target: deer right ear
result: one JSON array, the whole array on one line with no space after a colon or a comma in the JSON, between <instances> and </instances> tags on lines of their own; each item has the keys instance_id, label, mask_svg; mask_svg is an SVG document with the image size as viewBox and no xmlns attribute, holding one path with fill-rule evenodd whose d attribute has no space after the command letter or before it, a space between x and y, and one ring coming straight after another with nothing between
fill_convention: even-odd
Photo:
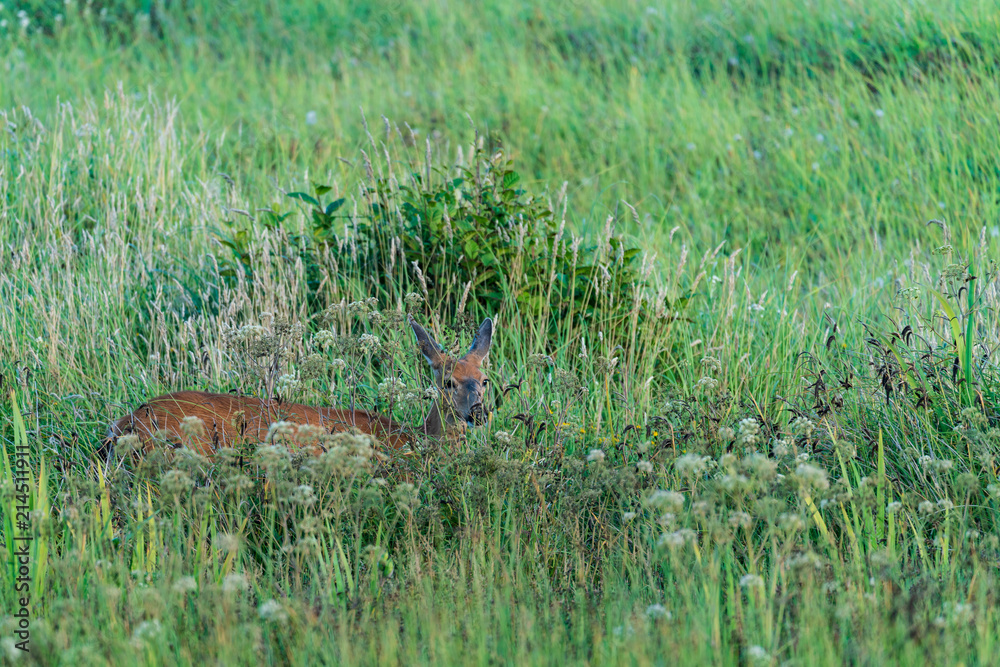
<instances>
[{"instance_id":1,"label":"deer right ear","mask_svg":"<svg viewBox=\"0 0 1000 667\"><path fill-rule=\"evenodd\" d=\"M409 322L415 334L418 346L420 350L432 368L436 369L441 367L443 363L443 355L440 347L428 333L410 315Z\"/></svg>"},{"instance_id":2,"label":"deer right ear","mask_svg":"<svg viewBox=\"0 0 1000 667\"><path fill-rule=\"evenodd\" d=\"M480 365L490 350L493 332L493 322L491 318L486 318L481 325L465 358L474 357Z\"/></svg>"}]
</instances>

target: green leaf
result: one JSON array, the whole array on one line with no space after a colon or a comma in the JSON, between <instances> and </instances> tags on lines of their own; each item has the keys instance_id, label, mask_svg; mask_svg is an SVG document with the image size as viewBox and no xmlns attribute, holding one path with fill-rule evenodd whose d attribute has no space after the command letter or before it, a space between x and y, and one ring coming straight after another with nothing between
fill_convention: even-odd
<instances>
[{"instance_id":1,"label":"green leaf","mask_svg":"<svg viewBox=\"0 0 1000 667\"><path fill-rule=\"evenodd\" d=\"M508 171L504 173L502 184L504 188L510 188L515 185L520 181L520 176L517 172L513 171Z\"/></svg>"},{"instance_id":2,"label":"green leaf","mask_svg":"<svg viewBox=\"0 0 1000 667\"><path fill-rule=\"evenodd\" d=\"M346 198L342 197L333 201L328 204L325 210L326 215L330 215L340 209L346 202Z\"/></svg>"},{"instance_id":3,"label":"green leaf","mask_svg":"<svg viewBox=\"0 0 1000 667\"><path fill-rule=\"evenodd\" d=\"M308 194L303 192L293 192L286 195L290 198L297 199L307 203L309 203L317 207L320 207L320 203L314 198Z\"/></svg>"},{"instance_id":4,"label":"green leaf","mask_svg":"<svg viewBox=\"0 0 1000 667\"><path fill-rule=\"evenodd\" d=\"M465 241L464 250L466 255L468 259L478 258L480 247L474 238L470 238Z\"/></svg>"},{"instance_id":5,"label":"green leaf","mask_svg":"<svg viewBox=\"0 0 1000 667\"><path fill-rule=\"evenodd\" d=\"M325 194L332 190L331 186L319 184L314 183L314 192L317 198L321 197Z\"/></svg>"}]
</instances>

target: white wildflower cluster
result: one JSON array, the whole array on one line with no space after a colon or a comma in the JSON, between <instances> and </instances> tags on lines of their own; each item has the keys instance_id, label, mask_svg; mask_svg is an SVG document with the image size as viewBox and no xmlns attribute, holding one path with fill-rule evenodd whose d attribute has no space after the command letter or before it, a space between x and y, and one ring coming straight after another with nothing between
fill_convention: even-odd
<instances>
[{"instance_id":1,"label":"white wildflower cluster","mask_svg":"<svg viewBox=\"0 0 1000 667\"><path fill-rule=\"evenodd\" d=\"M274 335L280 337L286 337L290 340L296 341L301 340L305 330L304 326L299 322L290 323L286 321L278 321L273 324Z\"/></svg>"},{"instance_id":2,"label":"white wildflower cluster","mask_svg":"<svg viewBox=\"0 0 1000 667\"><path fill-rule=\"evenodd\" d=\"M288 615L283 605L274 599L271 599L261 604L258 608L258 614L261 619L265 621L270 621L280 623L285 623L288 619Z\"/></svg>"},{"instance_id":3,"label":"white wildflower cluster","mask_svg":"<svg viewBox=\"0 0 1000 667\"><path fill-rule=\"evenodd\" d=\"M784 531L790 533L795 533L803 531L806 526L806 522L799 514L793 513L783 513L778 518L778 526Z\"/></svg>"},{"instance_id":4,"label":"white wildflower cluster","mask_svg":"<svg viewBox=\"0 0 1000 667\"><path fill-rule=\"evenodd\" d=\"M256 456L261 466L267 471L272 474L289 469L291 462L291 454L285 446L278 444L272 444L257 448Z\"/></svg>"},{"instance_id":5,"label":"white wildflower cluster","mask_svg":"<svg viewBox=\"0 0 1000 667\"><path fill-rule=\"evenodd\" d=\"M730 514L729 521L730 526L734 528L748 528L752 526L753 520L752 516L748 513L743 511L737 511Z\"/></svg>"},{"instance_id":6,"label":"white wildflower cluster","mask_svg":"<svg viewBox=\"0 0 1000 667\"><path fill-rule=\"evenodd\" d=\"M333 346L337 343L338 339L336 334L329 330L321 330L314 335L312 339L312 346L326 350Z\"/></svg>"},{"instance_id":7,"label":"white wildflower cluster","mask_svg":"<svg viewBox=\"0 0 1000 667\"><path fill-rule=\"evenodd\" d=\"M771 663L771 656L764 648L758 645L752 645L747 650L747 655L754 664L766 665Z\"/></svg>"},{"instance_id":8,"label":"white wildflower cluster","mask_svg":"<svg viewBox=\"0 0 1000 667\"><path fill-rule=\"evenodd\" d=\"M823 559L813 552L809 551L795 554L791 556L785 561L788 568L792 570L805 570L809 569L816 570L820 570L824 565Z\"/></svg>"},{"instance_id":9,"label":"white wildflower cluster","mask_svg":"<svg viewBox=\"0 0 1000 667\"><path fill-rule=\"evenodd\" d=\"M587 459L588 462L593 462L600 463L605 460L605 454L602 450L598 449L591 449L588 454Z\"/></svg>"},{"instance_id":10,"label":"white wildflower cluster","mask_svg":"<svg viewBox=\"0 0 1000 667\"><path fill-rule=\"evenodd\" d=\"M619 357L608 357L601 355L596 358L595 365L595 369L598 374L603 375L612 374L616 368L619 362Z\"/></svg>"},{"instance_id":11,"label":"white wildflower cluster","mask_svg":"<svg viewBox=\"0 0 1000 667\"><path fill-rule=\"evenodd\" d=\"M919 465L927 472L932 473L942 473L948 471L953 467L953 463L951 460L943 459L936 459L928 455L924 455L918 458Z\"/></svg>"},{"instance_id":12,"label":"white wildflower cluster","mask_svg":"<svg viewBox=\"0 0 1000 667\"><path fill-rule=\"evenodd\" d=\"M176 593L182 596L188 593L198 591L198 583L192 576L182 576L174 582L171 588Z\"/></svg>"},{"instance_id":13,"label":"white wildflower cluster","mask_svg":"<svg viewBox=\"0 0 1000 667\"><path fill-rule=\"evenodd\" d=\"M280 420L270 425L266 439L267 443L284 438L291 438L297 432L297 425L293 422Z\"/></svg>"},{"instance_id":14,"label":"white wildflower cluster","mask_svg":"<svg viewBox=\"0 0 1000 667\"><path fill-rule=\"evenodd\" d=\"M796 476L804 490L824 491L829 488L829 482L827 472L823 469L808 463L801 463L796 468Z\"/></svg>"},{"instance_id":15,"label":"white wildflower cluster","mask_svg":"<svg viewBox=\"0 0 1000 667\"><path fill-rule=\"evenodd\" d=\"M813 421L805 417L798 417L790 424L790 429L793 434L807 438L812 435L816 427Z\"/></svg>"},{"instance_id":16,"label":"white wildflower cluster","mask_svg":"<svg viewBox=\"0 0 1000 667\"><path fill-rule=\"evenodd\" d=\"M755 588L763 588L765 584L764 579L760 576L756 574L747 574L740 577L739 586L744 589Z\"/></svg>"},{"instance_id":17,"label":"white wildflower cluster","mask_svg":"<svg viewBox=\"0 0 1000 667\"><path fill-rule=\"evenodd\" d=\"M361 433L336 432L328 435L323 439L327 450L318 456L307 461L304 465L310 469L315 477L321 479L328 475L334 475L342 477L366 473L370 470L375 453L373 436Z\"/></svg>"},{"instance_id":18,"label":"white wildflower cluster","mask_svg":"<svg viewBox=\"0 0 1000 667\"><path fill-rule=\"evenodd\" d=\"M775 458L782 458L790 454L793 450L793 445L789 438L782 438L776 440L773 446L773 454Z\"/></svg>"},{"instance_id":19,"label":"white wildflower cluster","mask_svg":"<svg viewBox=\"0 0 1000 667\"><path fill-rule=\"evenodd\" d=\"M494 438L497 443L503 446L509 446L512 442L512 438L510 433L506 431L498 431L494 434Z\"/></svg>"},{"instance_id":20,"label":"white wildflower cluster","mask_svg":"<svg viewBox=\"0 0 1000 667\"><path fill-rule=\"evenodd\" d=\"M185 496L191 492L194 484L194 481L184 471L173 469L166 472L161 476L160 483L161 490L168 496Z\"/></svg>"},{"instance_id":21,"label":"white wildflower cluster","mask_svg":"<svg viewBox=\"0 0 1000 667\"><path fill-rule=\"evenodd\" d=\"M285 396L292 394L301 387L301 382L297 375L293 373L291 374L283 374L276 380L275 389L280 395Z\"/></svg>"},{"instance_id":22,"label":"white wildflower cluster","mask_svg":"<svg viewBox=\"0 0 1000 667\"><path fill-rule=\"evenodd\" d=\"M668 621L672 619L672 613L665 608L662 604L655 603L648 606L645 613L648 619L653 620L658 620L662 619Z\"/></svg>"},{"instance_id":23,"label":"white wildflower cluster","mask_svg":"<svg viewBox=\"0 0 1000 667\"><path fill-rule=\"evenodd\" d=\"M401 379L390 375L377 385L377 389L379 397L388 401L394 401L398 399L404 394L406 387Z\"/></svg>"},{"instance_id":24,"label":"white wildflower cluster","mask_svg":"<svg viewBox=\"0 0 1000 667\"><path fill-rule=\"evenodd\" d=\"M721 441L726 442L732 442L736 437L735 431L731 427L723 426L718 429L718 436Z\"/></svg>"},{"instance_id":25,"label":"white wildflower cluster","mask_svg":"<svg viewBox=\"0 0 1000 667\"><path fill-rule=\"evenodd\" d=\"M415 308L424 302L424 297L417 293L413 292L408 292L404 297L404 302L408 308L412 309Z\"/></svg>"},{"instance_id":26,"label":"white wildflower cluster","mask_svg":"<svg viewBox=\"0 0 1000 667\"><path fill-rule=\"evenodd\" d=\"M651 462L647 460L639 460L636 465L638 471L645 473L652 473L653 469L653 466Z\"/></svg>"},{"instance_id":27,"label":"white wildflower cluster","mask_svg":"<svg viewBox=\"0 0 1000 667\"><path fill-rule=\"evenodd\" d=\"M304 507L310 507L316 502L316 498L313 487L307 484L303 484L296 487L293 491L291 497L291 503Z\"/></svg>"},{"instance_id":28,"label":"white wildflower cluster","mask_svg":"<svg viewBox=\"0 0 1000 667\"><path fill-rule=\"evenodd\" d=\"M695 532L690 529L683 528L672 532L662 534L658 539L657 544L662 547L678 548L688 543L694 542L697 536Z\"/></svg>"},{"instance_id":29,"label":"white wildflower cluster","mask_svg":"<svg viewBox=\"0 0 1000 667\"><path fill-rule=\"evenodd\" d=\"M228 532L218 532L213 540L213 546L217 549L227 554L232 554L237 553L241 545L241 540L239 536Z\"/></svg>"},{"instance_id":30,"label":"white wildflower cluster","mask_svg":"<svg viewBox=\"0 0 1000 667\"><path fill-rule=\"evenodd\" d=\"M738 427L738 432L737 443L742 446L751 447L757 443L760 431L760 426L756 419L751 417L740 421Z\"/></svg>"},{"instance_id":31,"label":"white wildflower cluster","mask_svg":"<svg viewBox=\"0 0 1000 667\"><path fill-rule=\"evenodd\" d=\"M631 624L626 623L612 629L612 636L616 641L620 641L630 639L635 636L635 631Z\"/></svg>"},{"instance_id":32,"label":"white wildflower cluster","mask_svg":"<svg viewBox=\"0 0 1000 667\"><path fill-rule=\"evenodd\" d=\"M720 479L719 482L722 488L729 493L734 494L742 492L748 489L750 485L750 480L745 475L733 472L725 473Z\"/></svg>"},{"instance_id":33,"label":"white wildflower cluster","mask_svg":"<svg viewBox=\"0 0 1000 667\"><path fill-rule=\"evenodd\" d=\"M951 460L943 459L935 460L932 465L932 468L935 472L940 473L945 472L949 470L953 467L953 463Z\"/></svg>"},{"instance_id":34,"label":"white wildflower cluster","mask_svg":"<svg viewBox=\"0 0 1000 667\"><path fill-rule=\"evenodd\" d=\"M380 340L375 336L366 332L359 337L359 346L362 351L366 353L373 353L378 352L381 348Z\"/></svg>"},{"instance_id":35,"label":"white wildflower cluster","mask_svg":"<svg viewBox=\"0 0 1000 667\"><path fill-rule=\"evenodd\" d=\"M248 324L234 329L228 329L223 331L223 341L226 346L230 348L248 344L252 341L264 335L265 331L263 327L259 325Z\"/></svg>"},{"instance_id":36,"label":"white wildflower cluster","mask_svg":"<svg viewBox=\"0 0 1000 667\"><path fill-rule=\"evenodd\" d=\"M224 593L232 594L240 592L248 588L249 583L247 579L243 574L238 573L234 573L226 576L223 581L222 588Z\"/></svg>"},{"instance_id":37,"label":"white wildflower cluster","mask_svg":"<svg viewBox=\"0 0 1000 667\"><path fill-rule=\"evenodd\" d=\"M678 474L690 477L696 477L704 473L713 462L711 458L707 456L703 456L691 453L683 455L675 460L675 468Z\"/></svg>"},{"instance_id":38,"label":"white wildflower cluster","mask_svg":"<svg viewBox=\"0 0 1000 667\"><path fill-rule=\"evenodd\" d=\"M684 495L676 491L664 490L654 490L646 499L645 504L661 512L669 512L678 513L683 509L685 500Z\"/></svg>"},{"instance_id":39,"label":"white wildflower cluster","mask_svg":"<svg viewBox=\"0 0 1000 667\"><path fill-rule=\"evenodd\" d=\"M714 392L719 386L719 381L707 375L699 379L695 386L696 390L702 391L708 393Z\"/></svg>"},{"instance_id":40,"label":"white wildflower cluster","mask_svg":"<svg viewBox=\"0 0 1000 667\"><path fill-rule=\"evenodd\" d=\"M400 511L411 512L417 508L420 504L419 491L417 487L412 484L404 481L397 486L392 495L395 502Z\"/></svg>"},{"instance_id":41,"label":"white wildflower cluster","mask_svg":"<svg viewBox=\"0 0 1000 667\"><path fill-rule=\"evenodd\" d=\"M206 430L204 421L200 417L194 416L186 416L181 420L180 425L181 430L186 437L192 439L206 436Z\"/></svg>"},{"instance_id":42,"label":"white wildflower cluster","mask_svg":"<svg viewBox=\"0 0 1000 667\"><path fill-rule=\"evenodd\" d=\"M114 444L115 453L123 455L138 451L141 447L141 440L137 435L130 433L118 437Z\"/></svg>"},{"instance_id":43,"label":"white wildflower cluster","mask_svg":"<svg viewBox=\"0 0 1000 667\"><path fill-rule=\"evenodd\" d=\"M318 444L324 440L328 434L327 430L321 426L313 424L299 424L296 430L295 437L296 442L301 446L309 446Z\"/></svg>"},{"instance_id":44,"label":"white wildflower cluster","mask_svg":"<svg viewBox=\"0 0 1000 667\"><path fill-rule=\"evenodd\" d=\"M528 366L540 369L550 366L554 366L554 360L551 356L538 353L534 353L529 356L528 361Z\"/></svg>"},{"instance_id":45,"label":"white wildflower cluster","mask_svg":"<svg viewBox=\"0 0 1000 667\"><path fill-rule=\"evenodd\" d=\"M134 645L140 645L153 640L162 633L162 627L160 621L156 619L152 619L141 622L135 629L132 636L132 641Z\"/></svg>"},{"instance_id":46,"label":"white wildflower cluster","mask_svg":"<svg viewBox=\"0 0 1000 667\"><path fill-rule=\"evenodd\" d=\"M701 359L701 364L706 373L715 373L721 371L722 368L722 364L720 360L711 356L706 356Z\"/></svg>"},{"instance_id":47,"label":"white wildflower cluster","mask_svg":"<svg viewBox=\"0 0 1000 667\"><path fill-rule=\"evenodd\" d=\"M962 419L974 428L980 428L988 425L988 420L985 414L981 410L974 407L966 407L961 412Z\"/></svg>"},{"instance_id":48,"label":"white wildflower cluster","mask_svg":"<svg viewBox=\"0 0 1000 667\"><path fill-rule=\"evenodd\" d=\"M757 479L763 481L769 481L775 478L777 474L777 461L759 453L755 453L746 457L743 462L744 467Z\"/></svg>"},{"instance_id":49,"label":"white wildflower cluster","mask_svg":"<svg viewBox=\"0 0 1000 667\"><path fill-rule=\"evenodd\" d=\"M369 298L349 303L346 308L348 313L356 315L363 315L373 311L377 308L378 300L376 297L369 297Z\"/></svg>"}]
</instances>

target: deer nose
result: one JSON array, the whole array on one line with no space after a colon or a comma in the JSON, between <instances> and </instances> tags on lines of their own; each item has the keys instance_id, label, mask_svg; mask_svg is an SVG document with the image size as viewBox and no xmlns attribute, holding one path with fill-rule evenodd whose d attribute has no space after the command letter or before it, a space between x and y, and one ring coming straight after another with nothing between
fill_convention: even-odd
<instances>
[{"instance_id":1,"label":"deer nose","mask_svg":"<svg viewBox=\"0 0 1000 667\"><path fill-rule=\"evenodd\" d=\"M471 407L468 422L469 420L470 425L482 425L486 423L486 417L482 402L475 404Z\"/></svg>"}]
</instances>

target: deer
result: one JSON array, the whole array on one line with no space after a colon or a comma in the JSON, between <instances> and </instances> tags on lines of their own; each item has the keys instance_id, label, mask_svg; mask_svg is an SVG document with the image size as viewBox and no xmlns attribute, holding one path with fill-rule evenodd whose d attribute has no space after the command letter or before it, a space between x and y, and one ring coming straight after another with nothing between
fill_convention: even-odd
<instances>
[{"instance_id":1,"label":"deer","mask_svg":"<svg viewBox=\"0 0 1000 667\"><path fill-rule=\"evenodd\" d=\"M436 437L463 435L466 428L484 425L486 418L483 402L487 381L481 367L491 347L494 323L489 317L482 322L467 353L458 359L445 352L429 333L410 316L408 320L416 338L417 347L430 365L438 394L423 423L414 430L377 413L362 410L321 407L229 394L194 391L180 391L156 397L109 425L106 442L113 445L122 435L133 434L139 439L139 451L150 453L158 441L166 440L174 449L186 445L196 452L211 459L219 449L232 447L247 441L267 442L274 423L280 422L318 427L329 433L356 430L372 436L387 449L397 452L412 444L417 435ZM310 450L317 455L325 451L318 443ZM192 420L199 428L190 428Z\"/></svg>"}]
</instances>

